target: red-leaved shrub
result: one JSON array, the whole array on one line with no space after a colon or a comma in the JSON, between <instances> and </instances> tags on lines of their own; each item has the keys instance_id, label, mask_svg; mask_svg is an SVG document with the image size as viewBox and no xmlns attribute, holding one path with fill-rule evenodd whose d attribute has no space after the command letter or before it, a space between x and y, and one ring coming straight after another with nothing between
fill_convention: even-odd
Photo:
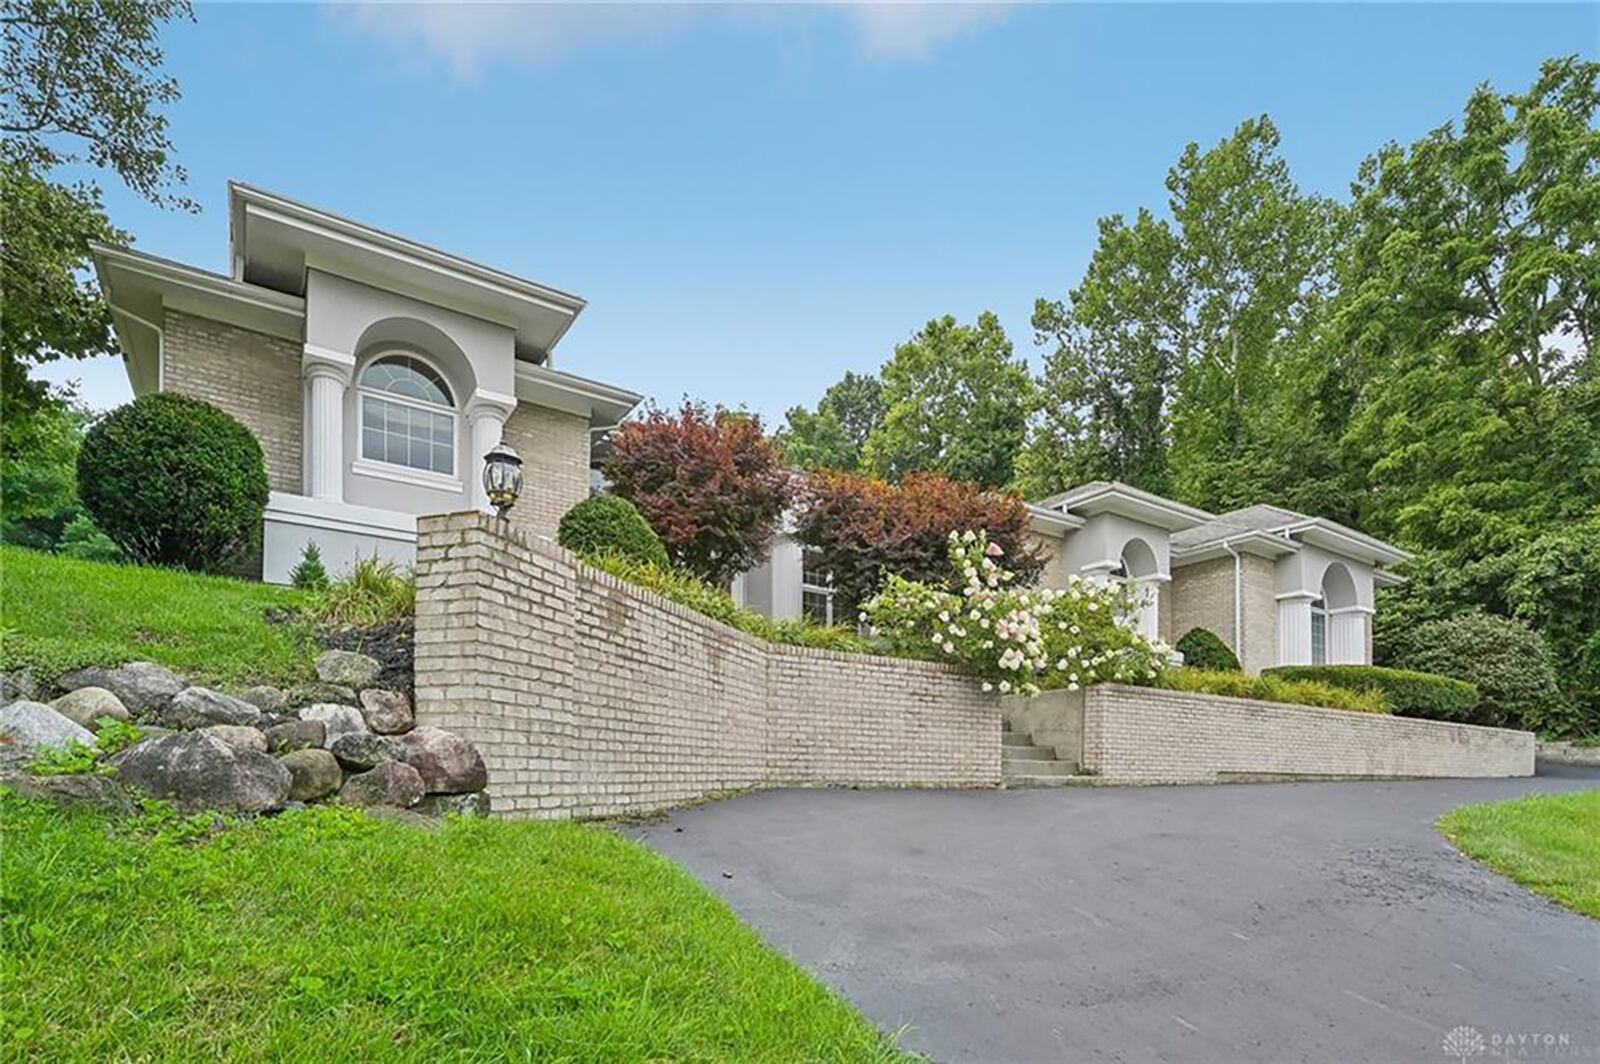
<instances>
[{"instance_id":1,"label":"red-leaved shrub","mask_svg":"<svg viewBox=\"0 0 1600 1064\"><path fill-rule=\"evenodd\" d=\"M1029 547L1027 507L1021 497L954 480L939 473L913 473L896 485L863 475L826 471L809 475L800 494L796 531L801 542L822 552L822 566L831 571L838 596L853 608L875 594L889 572L920 582L943 584L949 578L948 539L951 532L982 531L1005 552L1001 561L1023 584L1035 580L1045 561Z\"/></svg>"},{"instance_id":2,"label":"red-leaved shrub","mask_svg":"<svg viewBox=\"0 0 1600 1064\"><path fill-rule=\"evenodd\" d=\"M673 563L722 588L736 575L765 560L779 520L793 497L794 481L755 416L724 410L708 411L704 404L686 400L676 414L653 408L641 419L624 425L611 436L613 452L603 468L614 493L634 503L662 541Z\"/></svg>"}]
</instances>

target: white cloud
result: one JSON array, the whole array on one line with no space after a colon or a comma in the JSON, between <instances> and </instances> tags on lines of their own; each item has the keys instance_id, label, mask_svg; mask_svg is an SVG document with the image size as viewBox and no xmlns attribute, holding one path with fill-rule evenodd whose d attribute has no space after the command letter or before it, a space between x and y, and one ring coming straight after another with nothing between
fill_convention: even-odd
<instances>
[{"instance_id":1,"label":"white cloud","mask_svg":"<svg viewBox=\"0 0 1600 1064\"><path fill-rule=\"evenodd\" d=\"M661 2L629 3L404 2L365 0L357 3L329 5L331 16L366 32L407 44L417 42L445 60L460 77L474 78L487 63L504 58L548 59L610 41L647 39L683 29L702 19L755 14L778 17L747 18L743 22L757 32L793 32L793 19L820 16L846 19L867 57L888 60L926 59L940 46L963 33L1003 18L1008 9L1004 3L823 3L808 5L755 3L720 6Z\"/></svg>"},{"instance_id":2,"label":"white cloud","mask_svg":"<svg viewBox=\"0 0 1600 1064\"><path fill-rule=\"evenodd\" d=\"M972 29L998 21L1008 13L1008 7L998 3L872 3L843 5L838 8L855 23L863 48L869 56L888 59L923 59L947 41Z\"/></svg>"}]
</instances>

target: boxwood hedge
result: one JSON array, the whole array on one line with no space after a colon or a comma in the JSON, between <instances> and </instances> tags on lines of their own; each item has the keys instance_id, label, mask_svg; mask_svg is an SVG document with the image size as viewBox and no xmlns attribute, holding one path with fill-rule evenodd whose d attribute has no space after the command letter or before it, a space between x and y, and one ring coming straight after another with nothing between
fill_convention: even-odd
<instances>
[{"instance_id":1,"label":"boxwood hedge","mask_svg":"<svg viewBox=\"0 0 1600 1064\"><path fill-rule=\"evenodd\" d=\"M1479 701L1479 693L1474 684L1434 674L1366 665L1324 665L1320 666L1282 666L1264 670L1264 674L1287 680L1313 681L1355 690L1374 690L1383 694L1396 715L1455 722L1473 722L1473 712Z\"/></svg>"}]
</instances>

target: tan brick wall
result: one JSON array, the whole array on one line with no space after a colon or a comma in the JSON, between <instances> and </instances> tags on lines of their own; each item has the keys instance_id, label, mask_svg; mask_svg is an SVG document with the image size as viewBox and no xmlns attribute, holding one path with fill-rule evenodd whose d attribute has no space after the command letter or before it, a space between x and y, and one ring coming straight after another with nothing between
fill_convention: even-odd
<instances>
[{"instance_id":1,"label":"tan brick wall","mask_svg":"<svg viewBox=\"0 0 1600 1064\"><path fill-rule=\"evenodd\" d=\"M302 490L302 389L300 344L193 315L167 310L164 317L163 389L211 403L240 420L255 435L263 450L270 488L298 495Z\"/></svg>"},{"instance_id":2,"label":"tan brick wall","mask_svg":"<svg viewBox=\"0 0 1600 1064\"><path fill-rule=\"evenodd\" d=\"M1174 568L1168 590L1171 635L1174 643L1195 628L1204 628L1214 633L1232 648L1236 648L1233 607L1234 567L1232 558L1222 558Z\"/></svg>"},{"instance_id":3,"label":"tan brick wall","mask_svg":"<svg viewBox=\"0 0 1600 1064\"><path fill-rule=\"evenodd\" d=\"M518 531L503 534L482 514L458 514L419 519L415 680L418 720L464 734L478 745L488 765L493 806L505 816L601 816L649 811L734 789L784 785L994 785L1000 779L999 702L949 666L769 645L582 564L573 555Z\"/></svg>"},{"instance_id":4,"label":"tan brick wall","mask_svg":"<svg viewBox=\"0 0 1600 1064\"><path fill-rule=\"evenodd\" d=\"M1085 692L1083 768L1116 783L1206 783L1253 777L1488 777L1533 775L1535 737L1527 732L1116 685L1099 685Z\"/></svg>"},{"instance_id":5,"label":"tan brick wall","mask_svg":"<svg viewBox=\"0 0 1600 1064\"><path fill-rule=\"evenodd\" d=\"M1244 593L1244 648L1242 654L1234 629L1234 559L1226 557L1174 568L1168 597L1170 638L1174 642L1198 626L1212 631L1239 655L1245 672L1256 673L1277 664L1277 613L1275 568L1272 560L1247 554L1242 556Z\"/></svg>"},{"instance_id":6,"label":"tan brick wall","mask_svg":"<svg viewBox=\"0 0 1600 1064\"><path fill-rule=\"evenodd\" d=\"M524 402L519 404L503 428L503 438L524 461L524 491L510 517L513 526L530 535L554 541L561 516L574 505L588 496L590 450L589 421L584 417Z\"/></svg>"}]
</instances>

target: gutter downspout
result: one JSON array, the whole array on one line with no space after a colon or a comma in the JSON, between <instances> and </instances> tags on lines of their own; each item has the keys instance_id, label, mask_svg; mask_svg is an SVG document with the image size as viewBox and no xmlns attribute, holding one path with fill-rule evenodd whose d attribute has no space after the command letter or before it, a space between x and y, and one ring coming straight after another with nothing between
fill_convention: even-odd
<instances>
[{"instance_id":1,"label":"gutter downspout","mask_svg":"<svg viewBox=\"0 0 1600 1064\"><path fill-rule=\"evenodd\" d=\"M1245 655L1244 636L1242 625L1242 557L1229 538L1224 538L1221 545L1234 560L1234 632L1236 644L1235 650L1242 667Z\"/></svg>"},{"instance_id":2,"label":"gutter downspout","mask_svg":"<svg viewBox=\"0 0 1600 1064\"><path fill-rule=\"evenodd\" d=\"M108 302L107 307L115 314L120 314L153 331L156 337L158 346L157 355L157 392L164 391L164 330L152 322L124 308Z\"/></svg>"}]
</instances>

